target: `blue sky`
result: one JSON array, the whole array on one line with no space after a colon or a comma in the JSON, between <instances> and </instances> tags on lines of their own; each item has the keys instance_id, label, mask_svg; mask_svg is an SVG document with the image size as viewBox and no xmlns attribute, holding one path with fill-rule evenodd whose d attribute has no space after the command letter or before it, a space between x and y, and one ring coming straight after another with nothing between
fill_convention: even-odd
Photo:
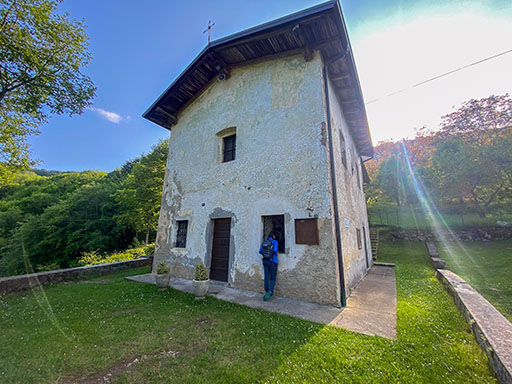
<instances>
[{"instance_id":1,"label":"blue sky","mask_svg":"<svg viewBox=\"0 0 512 384\"><path fill-rule=\"evenodd\" d=\"M98 89L93 108L80 116L54 116L41 130L41 135L30 139L33 156L41 160L40 168L63 170L97 169L111 171L126 161L148 151L160 139L168 137L168 131L142 118L141 114L189 63L206 44L206 37L202 32L210 20L214 21L213 40L322 2L309 0L278 1L274 0L235 1L231 0L178 2L174 1L67 0L60 7L75 19L84 19L94 59L84 71L92 78ZM355 54L365 99L369 100L457 66L512 47L512 1L370 1L341 1ZM512 67L512 58L495 59L494 67L482 68L484 75L466 74L472 78L485 77L478 89L460 89L467 79L454 77L459 83L446 86L459 92L440 101L435 95L445 91L430 88L431 93L417 95L412 93L367 106L374 142L389 137L399 138L411 134L414 125L434 124L444 107L449 108L471 97L483 97L491 93L512 92L512 78L509 70L502 74L506 79L488 79L486 74L500 72ZM402 40L405 35L418 42L424 35L426 47L432 41L435 48L421 64L408 63L406 74L400 66L412 56L420 56L425 50L407 53L418 45ZM439 105L427 114L424 107L412 116L402 116L400 121L393 120L404 107L403 103L413 101L418 96L416 104L429 104L435 98ZM387 53L390 68L380 64ZM467 38L473 40L474 45L458 44ZM383 46L389 46L389 51L379 52ZM432 30L443 31L443 36L437 35ZM484 46L474 39L484 38ZM452 28L456 36L450 41Z\"/></svg>"}]
</instances>

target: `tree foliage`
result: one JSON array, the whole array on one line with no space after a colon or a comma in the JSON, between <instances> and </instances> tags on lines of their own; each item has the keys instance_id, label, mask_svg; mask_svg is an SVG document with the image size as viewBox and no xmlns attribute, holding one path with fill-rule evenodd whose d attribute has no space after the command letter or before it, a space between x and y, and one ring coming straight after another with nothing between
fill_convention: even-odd
<instances>
[{"instance_id":1,"label":"tree foliage","mask_svg":"<svg viewBox=\"0 0 512 384\"><path fill-rule=\"evenodd\" d=\"M38 134L40 125L47 122L50 114L81 114L88 105L95 92L95 88L90 78L82 73L81 69L89 63L91 56L88 50L88 39L82 22L72 20L68 14L57 15L58 1L44 0L0 0L0 183L5 183L12 180L14 174L35 164L31 159L26 139L29 134Z\"/></svg>"},{"instance_id":2,"label":"tree foliage","mask_svg":"<svg viewBox=\"0 0 512 384\"><path fill-rule=\"evenodd\" d=\"M76 265L84 252L97 252L98 254L124 250L139 239L134 239L138 232L144 231L144 240L148 241L154 238L160 205L161 192L164 178L168 141L157 144L152 152L133 161L125 163L121 168L109 173L90 171L52 174L52 176L39 176L32 172L17 175L12 184L0 187L0 276L25 273L25 254L33 267L43 270L49 265L68 267Z\"/></svg>"},{"instance_id":3,"label":"tree foliage","mask_svg":"<svg viewBox=\"0 0 512 384\"><path fill-rule=\"evenodd\" d=\"M131 226L138 232L145 232L145 243L148 244L150 232L156 230L158 223L158 218L162 193L163 179L165 171L165 166L168 150L168 141L162 141L153 147L152 152L137 162L132 165L131 171L119 190L115 194L115 198L121 208L121 212L118 216L121 222Z\"/></svg>"},{"instance_id":4,"label":"tree foliage","mask_svg":"<svg viewBox=\"0 0 512 384\"><path fill-rule=\"evenodd\" d=\"M441 138L450 138L454 136L461 136L467 142L482 145L489 141L502 137L507 133L502 129L512 127L512 100L508 94L499 96L492 95L479 100L473 99L463 103L461 107L452 113L444 116L443 115L439 133Z\"/></svg>"},{"instance_id":5,"label":"tree foliage","mask_svg":"<svg viewBox=\"0 0 512 384\"><path fill-rule=\"evenodd\" d=\"M501 197L506 198L507 190L512 184L512 139L504 138L499 141L491 141L477 146L473 145L462 137L457 137L439 143L437 150L432 159L432 170L442 197L446 200L454 199L460 202L470 202L473 208L483 218L489 205Z\"/></svg>"},{"instance_id":6,"label":"tree foliage","mask_svg":"<svg viewBox=\"0 0 512 384\"><path fill-rule=\"evenodd\" d=\"M430 197L434 198L438 204L447 204L454 203L466 205L483 217L490 205L498 200L504 200L512 198L512 101L508 94L501 96L492 96L478 100L470 100L452 113L442 117L442 122L439 131L420 130L415 139L396 143L390 142L380 143L376 149L376 158L371 166L373 175L369 190L371 201L388 202L392 201L401 206L403 202L414 203L417 196L411 181L411 170L420 178Z\"/></svg>"}]
</instances>

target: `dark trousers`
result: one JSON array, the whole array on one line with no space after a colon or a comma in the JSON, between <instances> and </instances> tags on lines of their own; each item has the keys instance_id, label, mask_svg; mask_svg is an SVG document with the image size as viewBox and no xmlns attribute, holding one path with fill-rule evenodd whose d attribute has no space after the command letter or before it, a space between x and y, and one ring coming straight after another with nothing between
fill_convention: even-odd
<instances>
[{"instance_id":1,"label":"dark trousers","mask_svg":"<svg viewBox=\"0 0 512 384\"><path fill-rule=\"evenodd\" d=\"M274 263L272 260L268 259L263 259L264 275L264 284L265 292L269 292L269 291L273 294L276 278L278 264Z\"/></svg>"}]
</instances>

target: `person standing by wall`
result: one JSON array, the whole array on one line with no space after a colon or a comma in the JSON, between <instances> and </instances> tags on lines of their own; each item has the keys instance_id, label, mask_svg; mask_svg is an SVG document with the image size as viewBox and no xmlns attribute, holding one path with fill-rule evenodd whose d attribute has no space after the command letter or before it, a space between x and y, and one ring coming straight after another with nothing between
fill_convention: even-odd
<instances>
[{"instance_id":1,"label":"person standing by wall","mask_svg":"<svg viewBox=\"0 0 512 384\"><path fill-rule=\"evenodd\" d=\"M275 234L272 232L270 232L267 240L264 241L261 246L259 252L262 256L262 260L264 269L264 284L265 294L263 298L264 301L268 301L273 295L278 265L278 243Z\"/></svg>"}]
</instances>

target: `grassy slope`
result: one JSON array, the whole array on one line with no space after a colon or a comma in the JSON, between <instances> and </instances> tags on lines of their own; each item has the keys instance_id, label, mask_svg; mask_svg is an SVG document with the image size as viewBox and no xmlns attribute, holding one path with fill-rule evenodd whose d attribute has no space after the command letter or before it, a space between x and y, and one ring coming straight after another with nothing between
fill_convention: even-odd
<instances>
[{"instance_id":1,"label":"grassy slope","mask_svg":"<svg viewBox=\"0 0 512 384\"><path fill-rule=\"evenodd\" d=\"M494 305L512 322L512 240L505 241L479 242L461 242L462 247L453 242L438 245L441 256L447 263L447 268L458 274L467 281Z\"/></svg>"},{"instance_id":2,"label":"grassy slope","mask_svg":"<svg viewBox=\"0 0 512 384\"><path fill-rule=\"evenodd\" d=\"M110 283L103 277L86 284L63 285L45 288L47 303L42 294L27 292L0 297L0 382L53 382L63 377L78 377L109 372L118 362L140 360L130 371L113 377L113 382L242 383L266 382L279 383L334 383L401 382L406 383L473 382L478 383L495 382L486 360L446 292L436 280L420 243L381 243L382 260L397 263L398 313L398 337L396 341L361 335L292 318L219 301L210 297L197 303L192 296L173 290L159 292L152 286L125 281L121 277L133 271L109 277Z\"/></svg>"}]
</instances>

